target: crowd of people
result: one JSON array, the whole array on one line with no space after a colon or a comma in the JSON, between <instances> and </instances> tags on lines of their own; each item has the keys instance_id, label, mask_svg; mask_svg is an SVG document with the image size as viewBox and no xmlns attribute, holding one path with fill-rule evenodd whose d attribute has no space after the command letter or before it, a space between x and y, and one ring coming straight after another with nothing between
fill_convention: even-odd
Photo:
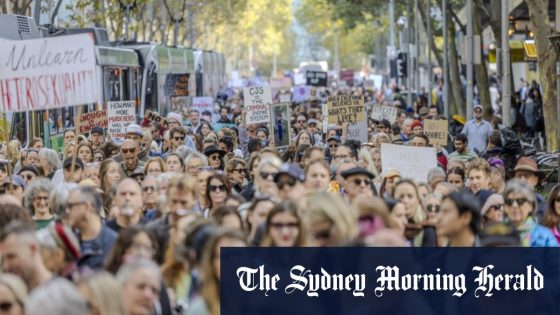
<instances>
[{"instance_id":1,"label":"crowd of people","mask_svg":"<svg viewBox=\"0 0 560 315\"><path fill-rule=\"evenodd\" d=\"M437 106L410 108L399 102L388 103L399 108L395 122L368 120L368 142L364 143L348 138L348 125L323 125L321 106L325 95L348 94L363 96L368 104L379 102L371 91L361 88L322 91L305 102L292 105L291 125L293 138L288 148L278 148L267 124L256 125L246 124L241 95L230 96L215 112L220 116L215 123L205 119L195 110L167 113L165 126L146 120L128 126L124 140L111 139L103 128L94 127L88 135L78 135L74 129L65 130L63 153L45 147L41 138L34 138L23 145L15 139L3 146L0 168L0 250L3 272L0 276L0 313L41 315L82 314L116 315L187 314L220 314L220 264L220 247L389 246L450 246L467 247L490 246L557 246L560 239L560 185L541 195L538 188L544 175L534 160L524 156L503 157L502 135L495 125L483 120L481 106L474 106L473 119L466 121L448 148L435 145L438 167L430 170L425 181L413 181L397 169L382 169L381 144L390 143L404 146L431 147L430 140L423 132L424 121L441 118Z\"/></svg>"}]
</instances>

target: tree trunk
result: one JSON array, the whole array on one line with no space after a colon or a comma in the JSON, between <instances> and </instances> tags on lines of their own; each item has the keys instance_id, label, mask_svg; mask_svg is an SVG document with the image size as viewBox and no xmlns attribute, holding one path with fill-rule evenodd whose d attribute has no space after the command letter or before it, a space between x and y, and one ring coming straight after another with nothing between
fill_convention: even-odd
<instances>
[{"instance_id":1,"label":"tree trunk","mask_svg":"<svg viewBox=\"0 0 560 315\"><path fill-rule=\"evenodd\" d=\"M466 105L465 96L463 92L457 51L456 42L456 27L451 18L451 14L447 14L448 33L449 53L449 78L451 85L452 98L449 98L453 100L450 105L451 114L457 114L465 117L465 111ZM451 12L453 11L449 6L448 10Z\"/></svg>"},{"instance_id":2,"label":"tree trunk","mask_svg":"<svg viewBox=\"0 0 560 315\"><path fill-rule=\"evenodd\" d=\"M483 107L484 111L484 120L491 121L493 117L492 112L493 112L489 89L489 82L487 69L485 60L482 58L480 64L475 64L474 66L475 74L480 102ZM482 40L482 33L481 18L478 7L473 8L473 34L479 36ZM475 50L478 49L482 57L483 56L482 44L480 47L474 47ZM478 5L480 0L475 0Z\"/></svg>"},{"instance_id":3,"label":"tree trunk","mask_svg":"<svg viewBox=\"0 0 560 315\"><path fill-rule=\"evenodd\" d=\"M547 37L552 35L549 23L548 10L549 0L524 0L527 4L537 52L538 56L538 67L543 96L544 119L546 136L547 150L551 152L558 150L557 136L558 130L557 120L556 87L557 81L555 65L557 58L557 54L554 48L549 42Z\"/></svg>"},{"instance_id":4,"label":"tree trunk","mask_svg":"<svg viewBox=\"0 0 560 315\"><path fill-rule=\"evenodd\" d=\"M438 65L442 66L443 65L443 61L442 52L438 50L435 44L435 37L433 33L431 37L432 38L428 38L428 43L430 48L438 63ZM425 30L427 30L427 16L423 5L419 5L419 10L421 17L422 22ZM428 68L428 72L429 72L431 76L432 70ZM432 26L432 30L434 29Z\"/></svg>"}]
</instances>

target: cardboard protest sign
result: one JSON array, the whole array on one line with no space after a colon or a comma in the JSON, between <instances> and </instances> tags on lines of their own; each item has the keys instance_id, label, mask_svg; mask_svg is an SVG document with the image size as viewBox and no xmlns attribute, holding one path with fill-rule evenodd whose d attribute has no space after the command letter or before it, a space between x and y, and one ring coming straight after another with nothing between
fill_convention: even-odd
<instances>
[{"instance_id":1,"label":"cardboard protest sign","mask_svg":"<svg viewBox=\"0 0 560 315\"><path fill-rule=\"evenodd\" d=\"M306 73L306 85L312 86L325 87L327 86L327 72L319 71L309 71L309 69Z\"/></svg>"},{"instance_id":2,"label":"cardboard protest sign","mask_svg":"<svg viewBox=\"0 0 560 315\"><path fill-rule=\"evenodd\" d=\"M448 138L448 120L438 120L428 119L424 121L423 129L425 134L429 139L431 145L437 144L441 146L446 146Z\"/></svg>"},{"instance_id":3,"label":"cardboard protest sign","mask_svg":"<svg viewBox=\"0 0 560 315\"><path fill-rule=\"evenodd\" d=\"M291 139L290 116L290 103L278 103L270 107L270 111L272 130L274 137L274 141L276 148L281 149L279 148L289 147Z\"/></svg>"},{"instance_id":4,"label":"cardboard protest sign","mask_svg":"<svg viewBox=\"0 0 560 315\"><path fill-rule=\"evenodd\" d=\"M100 110L79 115L76 124L76 129L79 134L83 134L91 132L92 129L97 126L104 128L107 128L108 123L107 114L106 110Z\"/></svg>"},{"instance_id":5,"label":"cardboard protest sign","mask_svg":"<svg viewBox=\"0 0 560 315\"><path fill-rule=\"evenodd\" d=\"M307 86L304 85L300 86L294 87L293 94L293 101L297 103L305 102L309 99L311 92L311 86Z\"/></svg>"},{"instance_id":6,"label":"cardboard protest sign","mask_svg":"<svg viewBox=\"0 0 560 315\"><path fill-rule=\"evenodd\" d=\"M398 108L392 106L374 105L371 117L374 120L380 121L384 119L389 121L391 124L395 123L398 111Z\"/></svg>"},{"instance_id":7,"label":"cardboard protest sign","mask_svg":"<svg viewBox=\"0 0 560 315\"><path fill-rule=\"evenodd\" d=\"M135 111L135 105L134 101L116 101L114 102L107 102L108 128L108 132L110 136L114 139L122 139L126 138L126 127L131 124L135 122L136 118Z\"/></svg>"},{"instance_id":8,"label":"cardboard protest sign","mask_svg":"<svg viewBox=\"0 0 560 315\"><path fill-rule=\"evenodd\" d=\"M199 112L201 119L203 119L210 123L212 123L217 120L217 116L214 112L214 103L212 97L194 97L192 100L191 110Z\"/></svg>"},{"instance_id":9,"label":"cardboard protest sign","mask_svg":"<svg viewBox=\"0 0 560 315\"><path fill-rule=\"evenodd\" d=\"M368 130L367 121L363 120L348 126L348 139L360 141L360 143L367 143L368 141Z\"/></svg>"},{"instance_id":10,"label":"cardboard protest sign","mask_svg":"<svg viewBox=\"0 0 560 315\"><path fill-rule=\"evenodd\" d=\"M96 61L93 38L88 34L82 34L29 40L0 40L0 104L0 112L17 112L60 108L98 102L98 88L96 73Z\"/></svg>"},{"instance_id":11,"label":"cardboard protest sign","mask_svg":"<svg viewBox=\"0 0 560 315\"><path fill-rule=\"evenodd\" d=\"M159 115L159 113L154 112L147 110L146 111L144 117L145 120L147 120L152 123L158 124L165 129L168 129L169 124L166 118Z\"/></svg>"},{"instance_id":12,"label":"cardboard protest sign","mask_svg":"<svg viewBox=\"0 0 560 315\"><path fill-rule=\"evenodd\" d=\"M337 96L329 96L327 101L328 117L329 124L336 124L341 125L344 123L354 123L366 120L366 116L364 103L364 99L360 96L339 95Z\"/></svg>"},{"instance_id":13,"label":"cardboard protest sign","mask_svg":"<svg viewBox=\"0 0 560 315\"><path fill-rule=\"evenodd\" d=\"M270 121L270 115L269 108L272 102L271 90L269 86L260 86L254 87L244 88L243 92L244 100L244 104L246 112L246 124L250 124L267 123Z\"/></svg>"},{"instance_id":14,"label":"cardboard protest sign","mask_svg":"<svg viewBox=\"0 0 560 315\"><path fill-rule=\"evenodd\" d=\"M427 176L430 169L437 167L437 160L435 148L429 147L422 147L398 145L383 143L381 145L381 155L382 171L385 172L389 170L396 170L400 172L402 178L409 178L421 183L425 183L427 180Z\"/></svg>"}]
</instances>

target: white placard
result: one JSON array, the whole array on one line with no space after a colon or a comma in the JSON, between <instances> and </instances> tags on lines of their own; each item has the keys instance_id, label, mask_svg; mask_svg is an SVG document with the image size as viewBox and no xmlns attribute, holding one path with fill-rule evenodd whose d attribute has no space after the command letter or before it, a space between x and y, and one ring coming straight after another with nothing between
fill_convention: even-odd
<instances>
[{"instance_id":1,"label":"white placard","mask_svg":"<svg viewBox=\"0 0 560 315\"><path fill-rule=\"evenodd\" d=\"M396 170L400 172L402 178L408 178L420 183L425 183L427 180L427 176L430 169L437 167L437 160L435 148L427 147L421 147L398 145L382 143L381 146L381 153L382 171L385 172L389 170Z\"/></svg>"},{"instance_id":2,"label":"white placard","mask_svg":"<svg viewBox=\"0 0 560 315\"><path fill-rule=\"evenodd\" d=\"M212 97L193 97L191 110L195 110L195 111L199 112L199 116L211 124L217 120L217 115L214 115L214 105ZM210 116L207 114L210 113Z\"/></svg>"},{"instance_id":3,"label":"white placard","mask_svg":"<svg viewBox=\"0 0 560 315\"><path fill-rule=\"evenodd\" d=\"M368 129L367 122L368 121L365 120L361 121L356 122L358 123L350 124L348 127L348 139L361 141L359 142L362 143L367 143L368 141Z\"/></svg>"},{"instance_id":4,"label":"white placard","mask_svg":"<svg viewBox=\"0 0 560 315\"><path fill-rule=\"evenodd\" d=\"M243 92L245 111L246 109L246 123L249 124L268 123L270 120L270 116L269 107L271 106L272 102L271 90L270 86L260 86L254 87L244 88Z\"/></svg>"},{"instance_id":5,"label":"white placard","mask_svg":"<svg viewBox=\"0 0 560 315\"><path fill-rule=\"evenodd\" d=\"M66 107L90 103L96 103L98 99L98 84L96 80L96 63L93 38L86 34L81 34L40 39L12 41L8 40L0 40L0 93L0 112L18 112L30 110L40 110Z\"/></svg>"},{"instance_id":6,"label":"white placard","mask_svg":"<svg viewBox=\"0 0 560 315\"><path fill-rule=\"evenodd\" d=\"M374 120L380 121L384 119L388 120L391 124L395 123L398 111L398 108L390 106L376 105L374 105L372 111L371 118Z\"/></svg>"},{"instance_id":7,"label":"white placard","mask_svg":"<svg viewBox=\"0 0 560 315\"><path fill-rule=\"evenodd\" d=\"M135 122L136 118L135 111L135 101L116 101L114 102L107 102L108 128L108 132L110 136L114 139L126 139L126 127L131 124Z\"/></svg>"},{"instance_id":8,"label":"white placard","mask_svg":"<svg viewBox=\"0 0 560 315\"><path fill-rule=\"evenodd\" d=\"M304 86L297 86L293 88L293 101L297 103L304 102L308 100L310 96L311 92L311 86L307 86L303 85Z\"/></svg>"}]
</instances>

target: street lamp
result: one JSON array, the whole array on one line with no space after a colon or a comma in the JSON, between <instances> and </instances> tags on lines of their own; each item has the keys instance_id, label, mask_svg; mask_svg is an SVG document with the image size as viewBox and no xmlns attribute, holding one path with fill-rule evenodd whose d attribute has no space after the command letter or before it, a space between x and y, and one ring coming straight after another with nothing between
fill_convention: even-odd
<instances>
[{"instance_id":1,"label":"street lamp","mask_svg":"<svg viewBox=\"0 0 560 315\"><path fill-rule=\"evenodd\" d=\"M560 61L557 60L556 66L557 78L557 87L556 85L557 93L557 128L560 128ZM560 52L560 34L554 34L556 35L549 36L548 39L553 46L558 55ZM557 181L560 182L560 131L557 131L557 137L558 159L558 168Z\"/></svg>"},{"instance_id":2,"label":"street lamp","mask_svg":"<svg viewBox=\"0 0 560 315\"><path fill-rule=\"evenodd\" d=\"M119 2L121 9L125 10L126 19L125 24L125 40L129 40L129 34L130 14L130 10L134 9L135 8L137 4L137 0L119 0Z\"/></svg>"}]
</instances>

